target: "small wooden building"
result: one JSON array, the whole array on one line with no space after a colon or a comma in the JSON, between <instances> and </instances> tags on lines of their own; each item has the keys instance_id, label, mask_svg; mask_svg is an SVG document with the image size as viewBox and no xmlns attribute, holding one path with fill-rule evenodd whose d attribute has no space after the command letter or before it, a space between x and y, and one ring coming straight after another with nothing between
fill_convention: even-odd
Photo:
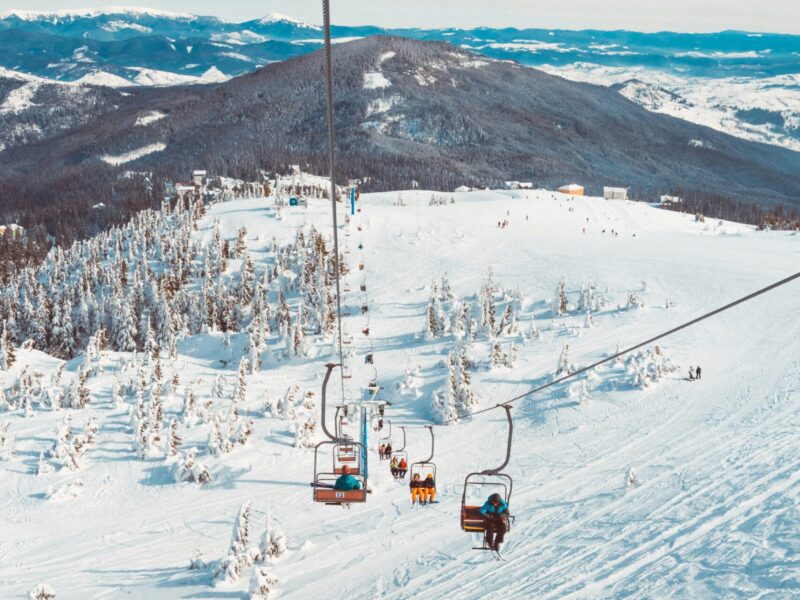
<instances>
[{"instance_id":1,"label":"small wooden building","mask_svg":"<svg viewBox=\"0 0 800 600\"><path fill-rule=\"evenodd\" d=\"M559 187L558 190L561 193L574 196L584 196L585 192L584 187L575 183L572 183Z\"/></svg>"},{"instance_id":2,"label":"small wooden building","mask_svg":"<svg viewBox=\"0 0 800 600\"><path fill-rule=\"evenodd\" d=\"M603 197L607 200L628 200L628 188L614 187L603 187Z\"/></svg>"}]
</instances>

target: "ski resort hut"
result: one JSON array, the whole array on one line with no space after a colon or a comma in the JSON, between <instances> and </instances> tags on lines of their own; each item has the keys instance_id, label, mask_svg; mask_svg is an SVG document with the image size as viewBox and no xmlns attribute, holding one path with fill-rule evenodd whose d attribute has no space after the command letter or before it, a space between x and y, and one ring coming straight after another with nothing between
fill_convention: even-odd
<instances>
[{"instance_id":1,"label":"ski resort hut","mask_svg":"<svg viewBox=\"0 0 800 600\"><path fill-rule=\"evenodd\" d=\"M628 200L628 188L614 187L603 187L603 193L604 199L609 200Z\"/></svg>"},{"instance_id":2,"label":"ski resort hut","mask_svg":"<svg viewBox=\"0 0 800 600\"><path fill-rule=\"evenodd\" d=\"M471 191L471 188L467 186L461 185L463 186L460 186L453 191L457 192L467 192Z\"/></svg>"},{"instance_id":3,"label":"ski resort hut","mask_svg":"<svg viewBox=\"0 0 800 600\"><path fill-rule=\"evenodd\" d=\"M572 183L559 187L558 190L561 193L574 196L585 196L585 191L583 186L573 183Z\"/></svg>"},{"instance_id":4,"label":"ski resort hut","mask_svg":"<svg viewBox=\"0 0 800 600\"><path fill-rule=\"evenodd\" d=\"M194 170L192 177L194 186L201 187L207 174L206 170Z\"/></svg>"}]
</instances>

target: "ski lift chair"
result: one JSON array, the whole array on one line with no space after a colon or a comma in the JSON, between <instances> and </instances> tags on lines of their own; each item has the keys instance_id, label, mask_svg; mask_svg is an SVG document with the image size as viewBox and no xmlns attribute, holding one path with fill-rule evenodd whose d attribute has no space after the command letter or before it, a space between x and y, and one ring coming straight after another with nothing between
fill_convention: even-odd
<instances>
[{"instance_id":1,"label":"ski lift chair","mask_svg":"<svg viewBox=\"0 0 800 600\"><path fill-rule=\"evenodd\" d=\"M428 475L432 475L435 483L437 480L437 471L436 466L432 461L434 454L434 434L432 426L428 426L431 438L431 450L430 455L427 459L415 462L411 464L409 470L412 481L415 475L419 475L421 480L424 482Z\"/></svg>"},{"instance_id":2,"label":"ski lift chair","mask_svg":"<svg viewBox=\"0 0 800 600\"><path fill-rule=\"evenodd\" d=\"M350 474L355 476L360 474L360 445L355 445L351 440L346 442L340 443L335 446L334 451L333 469L335 474L342 474L342 466L348 466Z\"/></svg>"},{"instance_id":3,"label":"ski lift chair","mask_svg":"<svg viewBox=\"0 0 800 600\"><path fill-rule=\"evenodd\" d=\"M484 516L479 512L488 495L498 492L510 509L510 501L513 485L513 481L510 476L502 472L509 462L512 442L513 426L509 405L502 405L506 412L508 427L507 450L505 460L498 468L468 474L465 479L461 505L460 525L463 531L471 533L484 533L482 546L473 548L479 550L490 550L485 536L486 532ZM507 513L504 517L507 532L510 531L514 517ZM475 498L479 499L478 504L473 503Z\"/></svg>"},{"instance_id":4,"label":"ski lift chair","mask_svg":"<svg viewBox=\"0 0 800 600\"><path fill-rule=\"evenodd\" d=\"M313 502L329 505L348 506L354 503L362 503L366 502L368 492L367 487L367 479L361 472L360 458L365 457L363 445L340 434L339 411L343 413L344 418L347 414L347 404L339 408L336 415L337 429L335 436L331 434L326 425L327 386L333 369L342 365L331 363L326 365L327 370L323 381L320 407L321 413L320 424L323 432L328 439L316 445L314 453L314 477L311 485L313 489ZM341 468L345 465L352 468L351 474L360 485L360 489L346 490L339 490L335 489L336 482L341 474ZM325 456L327 450L331 452L333 462L331 470L323 470L321 457Z\"/></svg>"},{"instance_id":5,"label":"ski lift chair","mask_svg":"<svg viewBox=\"0 0 800 600\"><path fill-rule=\"evenodd\" d=\"M405 428L401 426L401 430L403 435L403 441L402 445L399 449L393 450L391 454L391 458L393 459L397 458L398 462L402 459L405 459L408 464L408 454L405 449L406 445L406 437ZM400 476L394 475L395 479L404 479L406 476Z\"/></svg>"},{"instance_id":6,"label":"ski lift chair","mask_svg":"<svg viewBox=\"0 0 800 600\"><path fill-rule=\"evenodd\" d=\"M359 473L357 465L350 469L350 474L361 484L361 489L351 490L338 490L334 489L335 484L341 473L341 467L330 472L319 470L320 460L320 451L325 447L332 447L334 451L339 442L331 441L323 441L315 447L314 466L313 501L330 505L342 505L366 502L367 493L365 477ZM361 447L358 442L347 442L353 447Z\"/></svg>"},{"instance_id":7,"label":"ski lift chair","mask_svg":"<svg viewBox=\"0 0 800 600\"><path fill-rule=\"evenodd\" d=\"M379 438L378 443L378 447L382 446L391 445L392 433L391 421L386 421L386 424L388 424L388 431L385 437ZM379 452L379 460L388 460L389 456Z\"/></svg>"}]
</instances>

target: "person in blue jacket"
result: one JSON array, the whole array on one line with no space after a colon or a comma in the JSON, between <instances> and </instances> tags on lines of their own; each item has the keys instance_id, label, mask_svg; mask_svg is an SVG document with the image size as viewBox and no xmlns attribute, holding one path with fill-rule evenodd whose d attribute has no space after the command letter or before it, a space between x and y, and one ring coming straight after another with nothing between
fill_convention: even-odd
<instances>
[{"instance_id":1,"label":"person in blue jacket","mask_svg":"<svg viewBox=\"0 0 800 600\"><path fill-rule=\"evenodd\" d=\"M499 552L500 544L503 543L505 534L507 530L508 505L497 492L489 497L480 510L480 514L484 516L485 537L486 543L492 551Z\"/></svg>"},{"instance_id":2,"label":"person in blue jacket","mask_svg":"<svg viewBox=\"0 0 800 600\"><path fill-rule=\"evenodd\" d=\"M348 465L343 465L341 468L341 474L337 479L334 485L334 489L337 490L348 491L361 489L361 483L354 477L350 473L350 469Z\"/></svg>"}]
</instances>

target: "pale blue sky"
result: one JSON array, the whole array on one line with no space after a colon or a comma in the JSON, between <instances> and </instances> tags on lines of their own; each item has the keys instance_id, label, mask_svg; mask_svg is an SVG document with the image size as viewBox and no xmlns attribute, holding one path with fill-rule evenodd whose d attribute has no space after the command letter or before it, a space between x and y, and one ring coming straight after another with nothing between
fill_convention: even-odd
<instances>
[{"instance_id":1,"label":"pale blue sky","mask_svg":"<svg viewBox=\"0 0 800 600\"><path fill-rule=\"evenodd\" d=\"M479 26L500 27L504 26L579 29L589 28L608 29L695 31L716 31L727 29L772 32L800 33L800 0L631 0L331 0L333 22L341 24L373 24L392 27L475 27ZM321 0L139 0L136 4L167 10L217 16L230 21L242 21L274 12L284 13L314 23L321 22ZM125 0L106 2L95 0L0 0L0 13L9 8L39 10L71 8L101 7L110 4L124 4Z\"/></svg>"}]
</instances>

